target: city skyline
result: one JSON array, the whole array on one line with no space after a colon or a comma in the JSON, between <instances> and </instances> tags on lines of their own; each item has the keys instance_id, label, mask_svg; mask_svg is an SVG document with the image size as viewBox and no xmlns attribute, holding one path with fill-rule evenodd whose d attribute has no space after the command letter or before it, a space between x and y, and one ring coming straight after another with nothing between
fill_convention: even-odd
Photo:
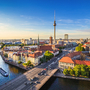
<instances>
[{"instance_id":1,"label":"city skyline","mask_svg":"<svg viewBox=\"0 0 90 90\"><path fill-rule=\"evenodd\" d=\"M50 36L54 37L53 32L54 34L53 20L54 22L54 9L55 11L55 15L57 24L56 29L56 39L63 38L64 38L64 34L66 34L66 32L69 36L69 39L75 38L73 39L82 38L90 38L89 36L90 34L90 18L89 7L90 9L89 3L90 1L86 0L87 1L77 0L65 0L61 1L55 0L47 0L43 1L39 0L38 1L36 0L30 1L32 0L18 0L20 1L16 0L15 1L9 0L10 1L3 0L5 1L0 1L0 35L0 39L15 39L30 38L37 39L39 34L40 39L49 39Z\"/></svg>"}]
</instances>

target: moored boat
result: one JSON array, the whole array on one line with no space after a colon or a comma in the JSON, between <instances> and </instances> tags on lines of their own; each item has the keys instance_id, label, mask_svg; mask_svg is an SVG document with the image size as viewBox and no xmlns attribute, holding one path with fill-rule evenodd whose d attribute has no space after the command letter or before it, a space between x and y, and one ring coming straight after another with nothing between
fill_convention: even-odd
<instances>
[{"instance_id":1,"label":"moored boat","mask_svg":"<svg viewBox=\"0 0 90 90\"><path fill-rule=\"evenodd\" d=\"M3 76L7 77L8 75L8 73L4 70L1 68L0 67L0 72Z\"/></svg>"}]
</instances>

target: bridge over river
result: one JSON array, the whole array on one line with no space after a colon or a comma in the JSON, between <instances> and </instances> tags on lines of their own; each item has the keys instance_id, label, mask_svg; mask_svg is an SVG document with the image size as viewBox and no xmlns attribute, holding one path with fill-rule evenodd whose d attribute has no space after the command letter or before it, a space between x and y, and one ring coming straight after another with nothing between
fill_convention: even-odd
<instances>
[{"instance_id":1,"label":"bridge over river","mask_svg":"<svg viewBox=\"0 0 90 90\"><path fill-rule=\"evenodd\" d=\"M37 68L33 68L33 69L28 71L22 75L18 77L13 80L12 80L0 87L0 90L39 90L48 80L58 69L51 69L46 72L49 74L45 75L38 75L43 69L44 68L35 67ZM33 80L30 79L34 78L35 76L36 80L33 79ZM33 82L31 85L31 80ZM37 83L34 82L38 81L37 82Z\"/></svg>"}]
</instances>

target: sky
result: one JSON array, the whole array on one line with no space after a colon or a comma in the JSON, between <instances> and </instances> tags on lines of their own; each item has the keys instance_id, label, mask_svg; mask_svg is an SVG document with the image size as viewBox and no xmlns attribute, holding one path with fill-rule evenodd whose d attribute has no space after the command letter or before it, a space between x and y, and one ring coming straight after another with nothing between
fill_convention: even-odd
<instances>
[{"instance_id":1,"label":"sky","mask_svg":"<svg viewBox=\"0 0 90 90\"><path fill-rule=\"evenodd\" d=\"M57 39L62 38L64 38L64 34L68 34L69 35L69 39L90 38L90 0L0 0L0 39L23 39L21 38L30 39L28 38L37 39L38 37L38 33L40 39L49 39L50 36L54 37L54 25L53 27L54 19L54 12L55 10L56 28L56 37Z\"/></svg>"}]
</instances>

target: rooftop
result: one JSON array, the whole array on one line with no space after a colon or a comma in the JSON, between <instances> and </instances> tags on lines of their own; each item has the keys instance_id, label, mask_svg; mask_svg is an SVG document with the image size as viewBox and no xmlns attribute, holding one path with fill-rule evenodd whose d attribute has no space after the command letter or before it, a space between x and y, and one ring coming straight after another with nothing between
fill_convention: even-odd
<instances>
[{"instance_id":1,"label":"rooftop","mask_svg":"<svg viewBox=\"0 0 90 90\"><path fill-rule=\"evenodd\" d=\"M71 63L75 64L74 63L74 61L69 57L64 57L60 60L58 61L60 62Z\"/></svg>"},{"instance_id":2,"label":"rooftop","mask_svg":"<svg viewBox=\"0 0 90 90\"><path fill-rule=\"evenodd\" d=\"M89 65L90 65L90 61L87 61L83 60L85 61L78 60L74 60L74 63L77 64Z\"/></svg>"},{"instance_id":3,"label":"rooftop","mask_svg":"<svg viewBox=\"0 0 90 90\"><path fill-rule=\"evenodd\" d=\"M73 52L68 54L65 56L72 58L75 56L80 55L82 53L80 52Z\"/></svg>"}]
</instances>

